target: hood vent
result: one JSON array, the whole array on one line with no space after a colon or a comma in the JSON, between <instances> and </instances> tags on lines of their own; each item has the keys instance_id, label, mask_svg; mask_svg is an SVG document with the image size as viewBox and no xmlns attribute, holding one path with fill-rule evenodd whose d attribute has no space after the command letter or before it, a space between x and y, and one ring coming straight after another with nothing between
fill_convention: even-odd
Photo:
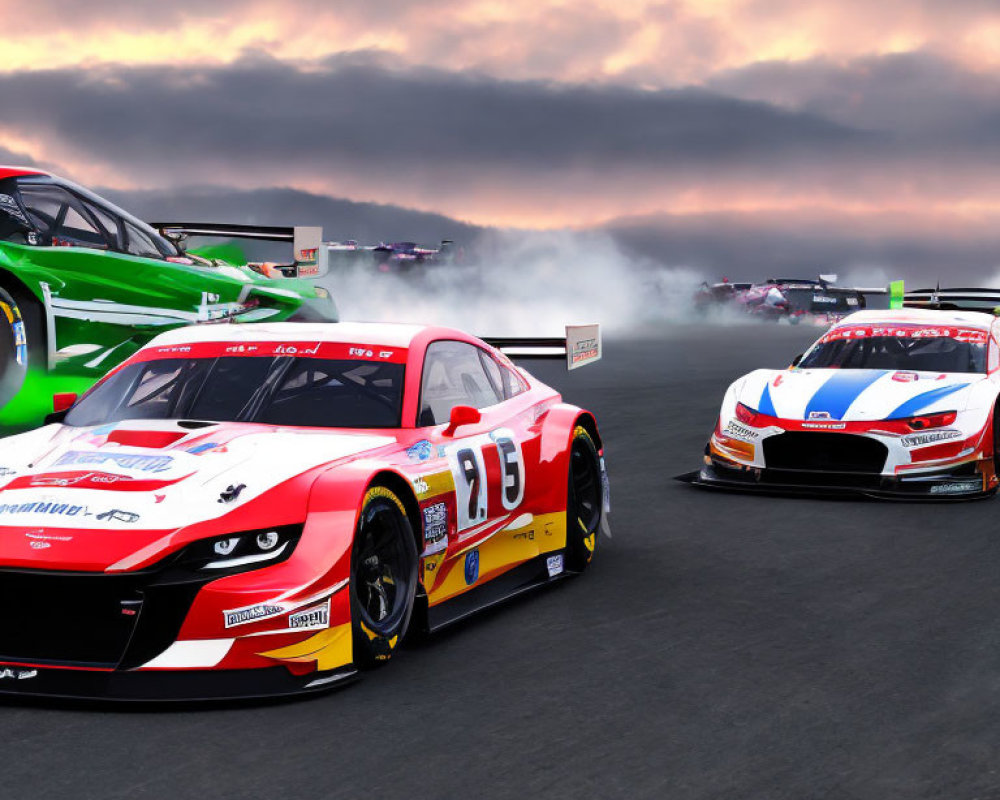
<instances>
[{"instance_id":1,"label":"hood vent","mask_svg":"<svg viewBox=\"0 0 1000 800\"><path fill-rule=\"evenodd\" d=\"M165 448L188 435L187 431L115 429L108 434L106 441L110 443L116 443L121 445L154 449L160 449Z\"/></svg>"}]
</instances>

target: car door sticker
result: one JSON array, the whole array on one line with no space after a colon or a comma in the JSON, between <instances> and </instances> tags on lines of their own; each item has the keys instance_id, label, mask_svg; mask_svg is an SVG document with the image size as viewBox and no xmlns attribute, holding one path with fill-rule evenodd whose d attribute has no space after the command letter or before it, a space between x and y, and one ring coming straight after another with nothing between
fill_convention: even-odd
<instances>
[{"instance_id":1,"label":"car door sticker","mask_svg":"<svg viewBox=\"0 0 1000 800\"><path fill-rule=\"evenodd\" d=\"M500 465L501 484L499 493L504 510L511 511L519 507L523 500L525 479L524 460L520 445L512 431L505 429L498 429L488 434L472 437L446 449L449 466L454 479L456 496L457 528L459 532L482 523L489 518L487 476L485 457L486 449L494 449ZM502 513L500 509L494 509L492 516L496 517Z\"/></svg>"},{"instance_id":2,"label":"car door sticker","mask_svg":"<svg viewBox=\"0 0 1000 800\"><path fill-rule=\"evenodd\" d=\"M460 531L487 520L487 497L486 470L481 447L474 442L466 442L461 446L448 451L448 461L454 477L456 494L456 506L458 527Z\"/></svg>"},{"instance_id":3,"label":"car door sticker","mask_svg":"<svg viewBox=\"0 0 1000 800\"><path fill-rule=\"evenodd\" d=\"M509 511L517 508L522 503L524 492L524 460L519 444L508 431L496 431L493 435L500 461L502 481L501 492L501 497L504 508Z\"/></svg>"}]
</instances>

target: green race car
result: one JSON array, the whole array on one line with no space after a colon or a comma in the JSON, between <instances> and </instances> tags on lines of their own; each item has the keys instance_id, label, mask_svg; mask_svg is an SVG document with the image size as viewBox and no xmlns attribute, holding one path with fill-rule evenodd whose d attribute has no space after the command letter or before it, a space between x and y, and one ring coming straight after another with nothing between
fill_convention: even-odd
<instances>
[{"instance_id":1,"label":"green race car","mask_svg":"<svg viewBox=\"0 0 1000 800\"><path fill-rule=\"evenodd\" d=\"M208 256L223 255L221 250L187 252L179 245L186 234L225 235L293 240L292 229L259 229L236 226L163 226L160 232L79 185L37 170L0 167L0 435L36 426L58 405L63 405L163 330L195 323L278 321L336 321L336 308L327 291L299 277L320 275L317 248L296 246L296 263L289 265L254 264L239 265Z\"/></svg>"}]
</instances>

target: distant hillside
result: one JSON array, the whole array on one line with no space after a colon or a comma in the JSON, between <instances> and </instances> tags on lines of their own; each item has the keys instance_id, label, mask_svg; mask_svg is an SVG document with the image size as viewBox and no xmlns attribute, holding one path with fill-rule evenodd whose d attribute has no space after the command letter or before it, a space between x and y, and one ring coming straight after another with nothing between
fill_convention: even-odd
<instances>
[{"instance_id":1,"label":"distant hillside","mask_svg":"<svg viewBox=\"0 0 1000 800\"><path fill-rule=\"evenodd\" d=\"M950 284L963 280L977 285L992 281L1000 268L1000 231L988 221L952 218L946 221L884 215L864 219L825 212L778 214L733 213L676 216L663 215L615 220L602 227L626 253L645 261L693 269L712 279L754 280L780 276L811 277L821 273L887 278L905 277L910 281Z\"/></svg>"},{"instance_id":2,"label":"distant hillside","mask_svg":"<svg viewBox=\"0 0 1000 800\"><path fill-rule=\"evenodd\" d=\"M145 220L188 222L192 221L271 225L322 225L327 240L353 239L365 243L411 240L431 245L445 238L468 244L483 232L483 228L454 220L442 215L417 211L391 205L357 202L282 188L247 191L210 187L192 189L125 191L99 188L98 192Z\"/></svg>"},{"instance_id":3,"label":"distant hillside","mask_svg":"<svg viewBox=\"0 0 1000 800\"><path fill-rule=\"evenodd\" d=\"M911 281L953 283L957 280L979 284L992 281L1000 268L1000 232L986 220L950 218L945 225L939 220L886 215L863 218L820 210L791 213L727 213L692 215L657 215L617 219L597 227L565 232L581 246L592 247L593 235L606 234L634 267L685 267L713 280L725 276L735 280L784 275L805 277L833 272L860 280L905 277ZM193 187L184 189L134 191L100 190L104 195L146 220L207 221L271 225L322 225L328 240L354 239L363 243L410 240L432 245L443 239L453 239L470 253L478 251L489 261L508 255L522 243L545 242L547 235L485 228L440 215L384 204L358 202L290 189L238 190L216 187ZM499 235L488 242L479 240L490 231ZM566 264L572 268L577 255Z\"/></svg>"}]
</instances>

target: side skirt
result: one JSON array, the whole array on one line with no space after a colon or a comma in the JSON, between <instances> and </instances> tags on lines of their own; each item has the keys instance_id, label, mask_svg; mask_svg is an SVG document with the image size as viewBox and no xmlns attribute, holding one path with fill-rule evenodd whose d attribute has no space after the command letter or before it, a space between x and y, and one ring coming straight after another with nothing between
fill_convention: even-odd
<instances>
[{"instance_id":1,"label":"side skirt","mask_svg":"<svg viewBox=\"0 0 1000 800\"><path fill-rule=\"evenodd\" d=\"M427 625L429 632L433 633L479 612L503 603L528 592L577 574L566 569L550 578L547 565L547 559L554 556L564 556L564 549L544 553L465 593L427 609Z\"/></svg>"}]
</instances>

